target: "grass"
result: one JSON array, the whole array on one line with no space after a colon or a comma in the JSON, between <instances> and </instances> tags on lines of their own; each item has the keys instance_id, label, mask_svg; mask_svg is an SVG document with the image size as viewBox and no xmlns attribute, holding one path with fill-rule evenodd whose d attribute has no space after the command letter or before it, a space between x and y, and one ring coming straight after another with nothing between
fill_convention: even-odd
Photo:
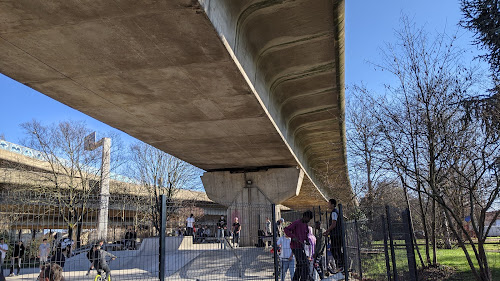
<instances>
[{"instance_id":1,"label":"grass","mask_svg":"<svg viewBox=\"0 0 500 281\"><path fill-rule=\"evenodd\" d=\"M474 280L474 276L468 264L464 253L462 249L439 249L437 252L437 257L438 263L454 267L457 273L446 281L465 280ZM488 262L492 273L493 280L500 280L500 252L488 252L491 251L500 251L500 245L486 245L485 247L487 251ZM477 266L475 259L471 251L471 247L469 245L468 249L472 259Z\"/></svg>"},{"instance_id":2,"label":"grass","mask_svg":"<svg viewBox=\"0 0 500 281\"><path fill-rule=\"evenodd\" d=\"M455 268L456 272L453 276L444 281L459 281L474 280L472 272L468 264L462 249L460 248L453 249L437 249L437 257L438 263ZM362 254L363 277L375 280L385 280L386 274L385 256L383 252L376 254ZM492 274L493 280L500 280L500 244L497 243L484 245L487 252L488 261ZM407 271L408 266L407 262L406 251L404 248L397 248L395 252L396 256L396 261L398 272L400 278L404 271ZM476 261L470 246L468 248L473 261ZM417 266L421 266L418 256L416 254L417 262ZM420 246L421 253L424 254L424 248Z\"/></svg>"}]
</instances>

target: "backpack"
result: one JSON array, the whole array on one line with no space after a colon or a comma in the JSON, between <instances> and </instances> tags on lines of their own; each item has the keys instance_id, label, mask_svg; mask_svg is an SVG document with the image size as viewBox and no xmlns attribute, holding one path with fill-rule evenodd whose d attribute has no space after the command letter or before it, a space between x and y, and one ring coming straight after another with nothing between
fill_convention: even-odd
<instances>
[{"instance_id":1,"label":"backpack","mask_svg":"<svg viewBox=\"0 0 500 281\"><path fill-rule=\"evenodd\" d=\"M92 261L93 259L93 250L92 248L87 252L86 256L89 261Z\"/></svg>"}]
</instances>

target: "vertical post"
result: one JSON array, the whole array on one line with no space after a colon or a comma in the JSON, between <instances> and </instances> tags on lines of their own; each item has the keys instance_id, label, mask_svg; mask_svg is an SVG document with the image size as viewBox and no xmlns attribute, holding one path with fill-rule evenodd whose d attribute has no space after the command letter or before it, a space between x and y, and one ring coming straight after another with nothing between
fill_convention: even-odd
<instances>
[{"instance_id":1,"label":"vertical post","mask_svg":"<svg viewBox=\"0 0 500 281\"><path fill-rule=\"evenodd\" d=\"M159 279L160 281L164 281L165 279L165 267L166 263L165 250L165 243L166 221L166 199L165 195L160 195L161 206L160 210L161 210L160 218L161 222L159 240Z\"/></svg>"},{"instance_id":2,"label":"vertical post","mask_svg":"<svg viewBox=\"0 0 500 281\"><path fill-rule=\"evenodd\" d=\"M414 247L413 240L413 231L411 222L411 218L409 209L406 209L402 214L403 221L406 227L406 231L405 240L407 256L408 261L409 273L409 280L412 281L416 281L417 279L417 275L416 260Z\"/></svg>"},{"instance_id":3,"label":"vertical post","mask_svg":"<svg viewBox=\"0 0 500 281\"><path fill-rule=\"evenodd\" d=\"M345 236L345 224L343 216L343 208L342 204L338 204L339 210L339 219L341 227L341 236L344 260L344 269L345 281L349 281L349 272L348 261L347 248Z\"/></svg>"},{"instance_id":4,"label":"vertical post","mask_svg":"<svg viewBox=\"0 0 500 281\"><path fill-rule=\"evenodd\" d=\"M357 219L355 219L355 226L356 236L357 248L358 262L359 270L360 280L363 280L362 269L361 252L360 242L359 235L359 228Z\"/></svg>"},{"instance_id":5,"label":"vertical post","mask_svg":"<svg viewBox=\"0 0 500 281\"><path fill-rule=\"evenodd\" d=\"M102 138L102 158L101 181L101 194L100 203L99 218L98 220L100 228L99 229L99 238L107 241L108 217L109 198L110 196L109 190L110 176L110 158L111 138Z\"/></svg>"},{"instance_id":6,"label":"vertical post","mask_svg":"<svg viewBox=\"0 0 500 281\"><path fill-rule=\"evenodd\" d=\"M277 251L278 253L277 244L277 235L276 216L276 205L274 204L272 204L272 220L273 232L272 230L273 236L273 249L274 267L274 271L275 281L278 281L279 274L278 273L278 260Z\"/></svg>"},{"instance_id":7,"label":"vertical post","mask_svg":"<svg viewBox=\"0 0 500 281\"><path fill-rule=\"evenodd\" d=\"M384 244L384 250L386 266L387 280L390 281L392 280L391 269L389 257L388 248L387 234L386 227L386 221L384 216L381 216L382 228L383 228Z\"/></svg>"},{"instance_id":8,"label":"vertical post","mask_svg":"<svg viewBox=\"0 0 500 281\"><path fill-rule=\"evenodd\" d=\"M394 281L398 281L398 277L397 270L396 261L394 244L393 231L391 221L390 212L390 208L387 204L386 207L386 211L387 221L388 231L389 235L391 252L392 260L392 266Z\"/></svg>"},{"instance_id":9,"label":"vertical post","mask_svg":"<svg viewBox=\"0 0 500 281\"><path fill-rule=\"evenodd\" d=\"M84 138L84 149L88 151L94 150L100 146L103 146L102 155L101 179L100 183L101 187L100 193L98 221L98 238L107 241L108 216L109 200L110 164L110 160L111 138L103 138L98 142L96 142L96 134L95 131Z\"/></svg>"}]
</instances>

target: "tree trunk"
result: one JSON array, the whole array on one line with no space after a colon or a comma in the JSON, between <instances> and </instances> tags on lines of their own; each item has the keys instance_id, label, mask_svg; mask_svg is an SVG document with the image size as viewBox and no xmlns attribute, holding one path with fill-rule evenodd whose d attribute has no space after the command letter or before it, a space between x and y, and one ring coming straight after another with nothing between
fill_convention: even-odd
<instances>
[{"instance_id":1,"label":"tree trunk","mask_svg":"<svg viewBox=\"0 0 500 281\"><path fill-rule=\"evenodd\" d=\"M452 248L451 241L449 225L447 220L445 219L443 223L444 244L444 248L446 249L450 249ZM444 209L443 211L443 217L444 215Z\"/></svg>"},{"instance_id":2,"label":"tree trunk","mask_svg":"<svg viewBox=\"0 0 500 281\"><path fill-rule=\"evenodd\" d=\"M437 220L436 213L436 201L433 197L432 200L432 245L433 255L432 264L433 266L437 266L437 248L436 229L436 218Z\"/></svg>"},{"instance_id":3,"label":"tree trunk","mask_svg":"<svg viewBox=\"0 0 500 281\"><path fill-rule=\"evenodd\" d=\"M484 247L484 239L478 239L478 253L479 251L478 263L480 263L480 276L482 281L490 281L492 280L491 271L488 264L486 254Z\"/></svg>"},{"instance_id":4,"label":"tree trunk","mask_svg":"<svg viewBox=\"0 0 500 281\"><path fill-rule=\"evenodd\" d=\"M81 246L81 236L82 228L82 224L83 223L79 222L77 224L76 242L76 248L80 248Z\"/></svg>"}]
</instances>

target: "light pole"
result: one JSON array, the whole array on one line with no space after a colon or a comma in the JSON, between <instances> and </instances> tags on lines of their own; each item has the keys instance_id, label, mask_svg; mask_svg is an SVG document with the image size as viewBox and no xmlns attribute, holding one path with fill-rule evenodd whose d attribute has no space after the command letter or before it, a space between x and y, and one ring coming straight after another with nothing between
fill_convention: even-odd
<instances>
[{"instance_id":1,"label":"light pole","mask_svg":"<svg viewBox=\"0 0 500 281\"><path fill-rule=\"evenodd\" d=\"M96 143L96 131L87 136L84 140L84 149L90 151L91 151L101 146L103 147L102 152L102 158L101 179L100 183L101 188L100 193L100 200L98 220L98 239L107 240L108 216L109 200L110 192L109 194L110 171L110 158L111 138L103 138Z\"/></svg>"}]
</instances>

